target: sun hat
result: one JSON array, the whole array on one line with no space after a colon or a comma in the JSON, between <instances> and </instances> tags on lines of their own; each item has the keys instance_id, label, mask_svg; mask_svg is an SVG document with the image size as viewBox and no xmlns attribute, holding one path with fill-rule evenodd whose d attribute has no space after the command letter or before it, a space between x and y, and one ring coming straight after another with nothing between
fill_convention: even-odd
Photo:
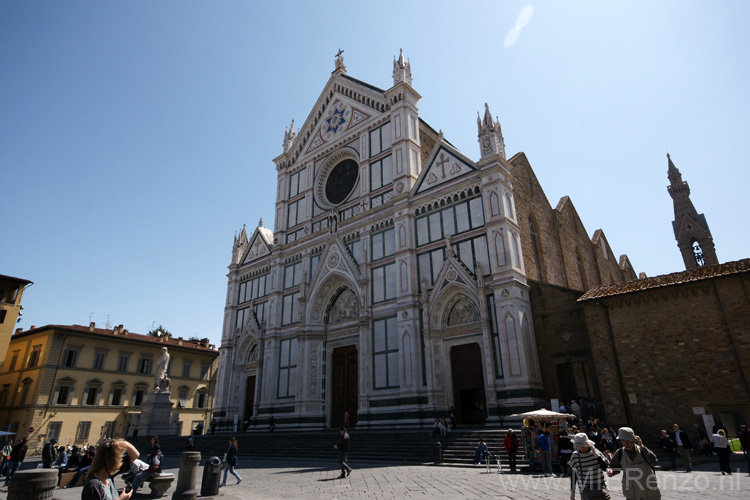
<instances>
[{"instance_id":1,"label":"sun hat","mask_svg":"<svg viewBox=\"0 0 750 500\"><path fill-rule=\"evenodd\" d=\"M618 440L635 441L633 429L628 427L623 427L619 429L619 432L617 438Z\"/></svg>"},{"instance_id":2,"label":"sun hat","mask_svg":"<svg viewBox=\"0 0 750 500\"><path fill-rule=\"evenodd\" d=\"M589 446L589 441L590 443L588 436L584 433L577 433L574 437L573 442L574 440L574 445L579 446Z\"/></svg>"}]
</instances>

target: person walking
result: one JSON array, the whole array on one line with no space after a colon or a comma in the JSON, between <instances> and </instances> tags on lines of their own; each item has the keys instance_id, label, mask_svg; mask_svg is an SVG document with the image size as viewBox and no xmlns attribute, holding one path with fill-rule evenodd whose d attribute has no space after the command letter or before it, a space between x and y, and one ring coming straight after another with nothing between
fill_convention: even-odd
<instances>
[{"instance_id":1,"label":"person walking","mask_svg":"<svg viewBox=\"0 0 750 500\"><path fill-rule=\"evenodd\" d=\"M548 430L543 430L537 440L537 447L540 448L543 473L545 477L550 477L548 476L557 477L552 473L551 456L551 444Z\"/></svg>"},{"instance_id":2,"label":"person walking","mask_svg":"<svg viewBox=\"0 0 750 500\"><path fill-rule=\"evenodd\" d=\"M51 468L53 463L57 457L57 439L52 438L43 446L42 453L42 460L43 468L47 469Z\"/></svg>"},{"instance_id":3,"label":"person walking","mask_svg":"<svg viewBox=\"0 0 750 500\"><path fill-rule=\"evenodd\" d=\"M711 441L714 451L717 453L719 461L719 467L722 474L723 475L727 474L732 475L730 464L730 450L728 441L726 437L726 432L722 429L718 429L716 433L712 435Z\"/></svg>"},{"instance_id":4,"label":"person walking","mask_svg":"<svg viewBox=\"0 0 750 500\"><path fill-rule=\"evenodd\" d=\"M609 465L604 455L594 447L594 444L585 433L579 433L574 436L573 441L576 449L571 455L568 465L571 474L570 489L570 500L575 500L575 491L578 486L582 500L609 500L610 496L603 473Z\"/></svg>"},{"instance_id":5,"label":"person walking","mask_svg":"<svg viewBox=\"0 0 750 500\"><path fill-rule=\"evenodd\" d=\"M227 475L230 473L237 479L237 484L241 483L242 479L235 470L235 466L237 465L237 460L238 444L235 437L231 437L229 440L229 446L225 455L225 465L223 481L219 486L226 486Z\"/></svg>"},{"instance_id":6,"label":"person walking","mask_svg":"<svg viewBox=\"0 0 750 500\"><path fill-rule=\"evenodd\" d=\"M516 472L516 458L518 450L519 444L518 438L513 429L509 429L504 439L504 448L508 456L509 464L511 472Z\"/></svg>"},{"instance_id":7,"label":"person walking","mask_svg":"<svg viewBox=\"0 0 750 500\"><path fill-rule=\"evenodd\" d=\"M665 452L666 452L671 464L671 468L673 471L677 469L676 460L676 445L673 439L666 430L662 430L662 436L660 439L660 445Z\"/></svg>"},{"instance_id":8,"label":"person walking","mask_svg":"<svg viewBox=\"0 0 750 500\"><path fill-rule=\"evenodd\" d=\"M12 452L13 448L13 442L12 438L8 438L3 444L2 450L0 452L0 458L2 461L0 464L0 476L5 475L6 471L9 466L10 456Z\"/></svg>"},{"instance_id":9,"label":"person walking","mask_svg":"<svg viewBox=\"0 0 750 500\"><path fill-rule=\"evenodd\" d=\"M9 483L14 473L19 469L25 458L28 449L27 442L27 438L22 438L11 451L9 464L6 473L4 486L8 486Z\"/></svg>"},{"instance_id":10,"label":"person walking","mask_svg":"<svg viewBox=\"0 0 750 500\"><path fill-rule=\"evenodd\" d=\"M130 461L136 460L139 454L133 445L123 439L113 439L105 442L99 446L93 460L88 477L81 493L81 500L129 500L135 490L124 488L119 495L114 485L113 477L121 468L123 457L126 453Z\"/></svg>"},{"instance_id":11,"label":"person walking","mask_svg":"<svg viewBox=\"0 0 750 500\"><path fill-rule=\"evenodd\" d=\"M346 462L347 462L350 440L349 436L345 428L343 426L340 430L341 438L338 444L333 446L335 450L336 448L339 452L339 461L341 468L341 474L338 478L345 478L349 476L352 470Z\"/></svg>"},{"instance_id":12,"label":"person walking","mask_svg":"<svg viewBox=\"0 0 750 500\"><path fill-rule=\"evenodd\" d=\"M622 488L624 496L629 500L660 500L661 496L654 470L658 462L656 455L643 445L640 437L635 435L631 427L621 427L617 437L623 445L614 454L607 470L607 476L612 477L620 472L623 472Z\"/></svg>"},{"instance_id":13,"label":"person walking","mask_svg":"<svg viewBox=\"0 0 750 500\"><path fill-rule=\"evenodd\" d=\"M558 445L560 464L560 472L563 477L566 475L569 461L574 450L572 441L566 432L561 431L558 437Z\"/></svg>"},{"instance_id":14,"label":"person walking","mask_svg":"<svg viewBox=\"0 0 750 500\"><path fill-rule=\"evenodd\" d=\"M685 431L681 430L679 424L675 423L673 426L674 430L671 435L677 447L677 452L680 456L686 468L686 472L692 472L691 453L693 450L693 446L688 435Z\"/></svg>"}]
</instances>

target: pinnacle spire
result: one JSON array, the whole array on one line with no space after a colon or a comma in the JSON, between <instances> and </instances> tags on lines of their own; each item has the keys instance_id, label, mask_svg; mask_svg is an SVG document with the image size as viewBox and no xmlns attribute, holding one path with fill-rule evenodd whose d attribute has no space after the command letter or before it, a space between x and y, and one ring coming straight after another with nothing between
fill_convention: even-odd
<instances>
[{"instance_id":1,"label":"pinnacle spire","mask_svg":"<svg viewBox=\"0 0 750 500\"><path fill-rule=\"evenodd\" d=\"M506 159L504 140L499 120L493 120L488 103L485 104L484 120L480 116L479 111L477 115L478 136L480 144L480 151L483 158L490 155L499 154L502 158Z\"/></svg>"},{"instance_id":2,"label":"pinnacle spire","mask_svg":"<svg viewBox=\"0 0 750 500\"><path fill-rule=\"evenodd\" d=\"M412 78L410 66L410 62L408 60L404 61L403 50L404 49L400 49L398 61L394 55L393 68L393 74L394 86L399 83L403 82L409 85L413 84L412 83Z\"/></svg>"}]
</instances>

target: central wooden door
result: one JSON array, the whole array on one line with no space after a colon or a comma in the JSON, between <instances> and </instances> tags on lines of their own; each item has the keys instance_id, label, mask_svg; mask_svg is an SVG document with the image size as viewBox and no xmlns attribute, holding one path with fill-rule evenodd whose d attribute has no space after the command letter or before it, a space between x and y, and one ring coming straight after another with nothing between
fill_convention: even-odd
<instances>
[{"instance_id":1,"label":"central wooden door","mask_svg":"<svg viewBox=\"0 0 750 500\"><path fill-rule=\"evenodd\" d=\"M331 414L330 419L332 428L340 428L344 423L344 414L347 410L350 415L350 426L357 422L358 389L358 355L356 346L346 346L334 350L332 357L332 375Z\"/></svg>"},{"instance_id":2,"label":"central wooden door","mask_svg":"<svg viewBox=\"0 0 750 500\"><path fill-rule=\"evenodd\" d=\"M254 407L254 401L256 380L256 376L248 376L246 381L245 404L244 417L243 422L250 422L250 420L253 415ZM242 430L245 430L244 425Z\"/></svg>"},{"instance_id":3,"label":"central wooden door","mask_svg":"<svg viewBox=\"0 0 750 500\"><path fill-rule=\"evenodd\" d=\"M480 346L476 343L454 346L450 351L454 401L457 423L464 425L483 425L486 421L487 413Z\"/></svg>"}]
</instances>

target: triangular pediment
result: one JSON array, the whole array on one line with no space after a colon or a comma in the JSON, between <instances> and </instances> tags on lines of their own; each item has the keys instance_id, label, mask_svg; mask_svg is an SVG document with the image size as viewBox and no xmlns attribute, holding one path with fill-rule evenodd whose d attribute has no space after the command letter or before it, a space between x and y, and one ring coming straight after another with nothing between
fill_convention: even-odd
<instances>
[{"instance_id":1,"label":"triangular pediment","mask_svg":"<svg viewBox=\"0 0 750 500\"><path fill-rule=\"evenodd\" d=\"M445 288L455 285L463 288L476 294L476 280L465 266L455 255L452 250L448 250L441 270L429 295L429 302L433 302L442 292Z\"/></svg>"},{"instance_id":2,"label":"triangular pediment","mask_svg":"<svg viewBox=\"0 0 750 500\"><path fill-rule=\"evenodd\" d=\"M307 118L286 153L274 159L278 166L293 165L300 156L319 153L326 150L328 146L337 145L356 131L374 119L378 119L389 107L386 101L383 90L340 73L336 73L331 76Z\"/></svg>"},{"instance_id":3,"label":"triangular pediment","mask_svg":"<svg viewBox=\"0 0 750 500\"><path fill-rule=\"evenodd\" d=\"M249 241L245 256L242 261L242 265L248 263L270 254L273 241L273 234L269 229L258 226Z\"/></svg>"},{"instance_id":4,"label":"triangular pediment","mask_svg":"<svg viewBox=\"0 0 750 500\"><path fill-rule=\"evenodd\" d=\"M687 239L690 237L702 237L708 234L701 221L692 217L689 215L685 215L682 220L678 230L674 232L678 240Z\"/></svg>"},{"instance_id":5,"label":"triangular pediment","mask_svg":"<svg viewBox=\"0 0 750 500\"><path fill-rule=\"evenodd\" d=\"M311 280L309 289L313 292L308 302L309 306L307 311L308 323L322 323L326 314L332 298L341 293L343 288L347 288L353 292L357 300L363 299L358 292L359 270L341 241L335 234L330 236L325 250L321 256L317 269Z\"/></svg>"},{"instance_id":6,"label":"triangular pediment","mask_svg":"<svg viewBox=\"0 0 750 500\"><path fill-rule=\"evenodd\" d=\"M414 194L419 194L476 171L476 167L474 163L455 149L451 147L443 140L435 150L427 161L426 166L422 171L415 185Z\"/></svg>"},{"instance_id":7,"label":"triangular pediment","mask_svg":"<svg viewBox=\"0 0 750 500\"><path fill-rule=\"evenodd\" d=\"M428 317L431 326L434 327L446 323L455 305L461 300L470 302L475 313L480 315L481 304L476 280L466 267L455 255L451 249L449 249L440 272L433 287L428 294L429 313ZM469 311L469 307L464 307L465 311Z\"/></svg>"}]
</instances>

